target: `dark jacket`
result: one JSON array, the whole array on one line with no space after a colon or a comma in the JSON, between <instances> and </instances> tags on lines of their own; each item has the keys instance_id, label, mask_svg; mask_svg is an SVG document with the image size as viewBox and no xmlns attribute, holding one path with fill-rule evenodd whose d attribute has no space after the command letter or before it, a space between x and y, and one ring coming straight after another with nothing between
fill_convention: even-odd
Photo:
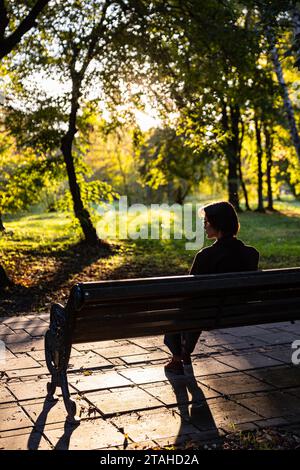
<instances>
[{"instance_id":1,"label":"dark jacket","mask_svg":"<svg viewBox=\"0 0 300 470\"><path fill-rule=\"evenodd\" d=\"M196 254L190 273L191 274L213 274L230 272L251 271L258 269L259 253L256 249L250 246L246 246L242 241L234 237L223 237L212 244L210 247L204 248Z\"/></svg>"}]
</instances>

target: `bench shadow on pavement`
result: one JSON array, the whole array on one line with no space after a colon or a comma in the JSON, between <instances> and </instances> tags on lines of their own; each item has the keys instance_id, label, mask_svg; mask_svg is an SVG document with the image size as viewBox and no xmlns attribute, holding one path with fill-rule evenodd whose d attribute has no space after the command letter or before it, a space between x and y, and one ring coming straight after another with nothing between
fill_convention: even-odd
<instances>
[{"instance_id":1,"label":"bench shadow on pavement","mask_svg":"<svg viewBox=\"0 0 300 470\"><path fill-rule=\"evenodd\" d=\"M208 441L216 441L220 442L221 438L204 394L195 377L191 365L188 369L187 375L184 377L180 377L167 372L166 375L172 387L176 397L177 405L181 421L181 425L176 439L173 445L180 447L188 441L200 444L200 439L204 444ZM196 428L195 433L192 432L190 437L186 433L185 427L189 424Z\"/></svg>"},{"instance_id":2,"label":"bench shadow on pavement","mask_svg":"<svg viewBox=\"0 0 300 470\"><path fill-rule=\"evenodd\" d=\"M51 410L53 406L55 406L58 400L56 399L50 402L45 399L42 410L40 414L37 418L34 426L29 436L27 447L28 450L38 450L39 448L42 437L45 427L47 419L48 414ZM64 428L64 433L59 439L54 447L54 450L68 450L71 436L73 432L77 427L76 425L68 423L69 422L65 421Z\"/></svg>"}]
</instances>

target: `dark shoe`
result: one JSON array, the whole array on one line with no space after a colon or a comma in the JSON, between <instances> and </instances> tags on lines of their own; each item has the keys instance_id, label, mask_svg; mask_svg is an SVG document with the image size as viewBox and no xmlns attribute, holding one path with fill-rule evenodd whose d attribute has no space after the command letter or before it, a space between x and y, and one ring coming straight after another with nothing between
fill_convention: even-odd
<instances>
[{"instance_id":1,"label":"dark shoe","mask_svg":"<svg viewBox=\"0 0 300 470\"><path fill-rule=\"evenodd\" d=\"M171 361L167 364L166 364L164 368L166 373L172 373L178 375L183 375L184 373L184 371L183 366L181 361L176 361L178 360L171 359Z\"/></svg>"},{"instance_id":2,"label":"dark shoe","mask_svg":"<svg viewBox=\"0 0 300 470\"><path fill-rule=\"evenodd\" d=\"M191 358L190 354L186 352L183 352L181 356L183 364L184 365L192 365Z\"/></svg>"}]
</instances>

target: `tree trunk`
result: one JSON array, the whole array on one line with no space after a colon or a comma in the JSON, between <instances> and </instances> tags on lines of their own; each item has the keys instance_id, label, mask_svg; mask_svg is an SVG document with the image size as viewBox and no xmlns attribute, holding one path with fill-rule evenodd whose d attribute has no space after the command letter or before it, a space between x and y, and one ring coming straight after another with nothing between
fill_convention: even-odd
<instances>
[{"instance_id":1,"label":"tree trunk","mask_svg":"<svg viewBox=\"0 0 300 470\"><path fill-rule=\"evenodd\" d=\"M270 130L269 130L267 125L265 123L264 127L264 131L266 147L267 167L267 190L268 202L267 209L270 211L274 211L273 202L272 177L271 172L272 174L272 163L273 165L272 156L273 140L271 134Z\"/></svg>"},{"instance_id":2,"label":"tree trunk","mask_svg":"<svg viewBox=\"0 0 300 470\"><path fill-rule=\"evenodd\" d=\"M8 277L3 267L0 264L0 289L4 288L8 286L12 286L13 284L13 283Z\"/></svg>"},{"instance_id":3,"label":"tree trunk","mask_svg":"<svg viewBox=\"0 0 300 470\"><path fill-rule=\"evenodd\" d=\"M127 180L127 176L125 170L124 170L120 154L119 149L116 150L116 155L119 167L119 169L123 182L124 194L127 196L128 204L131 205L131 194L129 188L129 186ZM120 139L118 139L118 143L120 146Z\"/></svg>"},{"instance_id":4,"label":"tree trunk","mask_svg":"<svg viewBox=\"0 0 300 470\"><path fill-rule=\"evenodd\" d=\"M249 201L247 189L243 178L242 168L241 159L241 152L244 135L244 124L242 120L242 119L240 120L242 129L241 136L239 140L238 159L238 165L240 182L242 189L244 195L245 201L246 210L251 211L250 204L249 206Z\"/></svg>"},{"instance_id":5,"label":"tree trunk","mask_svg":"<svg viewBox=\"0 0 300 470\"><path fill-rule=\"evenodd\" d=\"M243 176L241 162L240 156L239 158L238 166L239 170L239 176L240 182L244 196L245 202L245 206L247 211L251 211L250 204L249 206L249 201L247 189L244 181Z\"/></svg>"},{"instance_id":6,"label":"tree trunk","mask_svg":"<svg viewBox=\"0 0 300 470\"><path fill-rule=\"evenodd\" d=\"M238 186L238 180L239 182L238 174L238 170L237 161L233 153L232 154L228 156L228 185L229 201L235 208L239 213L241 211L239 203Z\"/></svg>"},{"instance_id":7,"label":"tree trunk","mask_svg":"<svg viewBox=\"0 0 300 470\"><path fill-rule=\"evenodd\" d=\"M255 125L256 138L257 148L257 155L258 171L257 175L258 179L258 204L257 211L262 212L264 212L263 199L263 183L262 162L262 157L263 155L261 139L261 128L257 117L256 115L254 119Z\"/></svg>"},{"instance_id":8,"label":"tree trunk","mask_svg":"<svg viewBox=\"0 0 300 470\"><path fill-rule=\"evenodd\" d=\"M184 187L184 183L180 184L182 185L179 185L176 191L175 196L175 202L178 204L183 205L186 197L190 189L190 185L186 184L184 189L183 185Z\"/></svg>"},{"instance_id":9,"label":"tree trunk","mask_svg":"<svg viewBox=\"0 0 300 470\"><path fill-rule=\"evenodd\" d=\"M5 232L5 228L3 224L2 217L1 213L0 216L0 232Z\"/></svg>"},{"instance_id":10,"label":"tree trunk","mask_svg":"<svg viewBox=\"0 0 300 470\"><path fill-rule=\"evenodd\" d=\"M288 121L291 138L299 160L300 162L300 140L296 124L293 107L288 93L288 89L286 83L284 79L283 72L279 58L277 47L276 47L274 34L270 30L266 33L271 47L271 54L272 60L277 77L281 90L284 106Z\"/></svg>"},{"instance_id":11,"label":"tree trunk","mask_svg":"<svg viewBox=\"0 0 300 470\"><path fill-rule=\"evenodd\" d=\"M227 178L228 190L228 199L230 203L234 206L237 211L240 211L238 188L239 190L238 163L238 135L239 109L236 107L230 106L230 121L231 127L229 127L229 121L227 111L227 107L225 102L223 102L222 109L222 121L224 132L228 132L231 131L224 148L227 159L228 165L228 174Z\"/></svg>"},{"instance_id":12,"label":"tree trunk","mask_svg":"<svg viewBox=\"0 0 300 470\"><path fill-rule=\"evenodd\" d=\"M295 61L295 65L300 71L300 10L298 5L295 5L293 10L292 13L292 18L294 33L293 46L294 51L295 49L295 55L296 59Z\"/></svg>"},{"instance_id":13,"label":"tree trunk","mask_svg":"<svg viewBox=\"0 0 300 470\"><path fill-rule=\"evenodd\" d=\"M77 219L78 219L85 237L85 241L91 246L95 246L99 244L99 239L95 228L92 223L88 210L84 208L79 185L77 181L72 151L72 147L75 135L77 131L76 126L76 119L79 106L78 100L80 95L79 91L80 87L80 81L75 77L75 71L73 75L72 98L68 130L61 140L61 149L66 166L70 190L72 196L74 212Z\"/></svg>"}]
</instances>

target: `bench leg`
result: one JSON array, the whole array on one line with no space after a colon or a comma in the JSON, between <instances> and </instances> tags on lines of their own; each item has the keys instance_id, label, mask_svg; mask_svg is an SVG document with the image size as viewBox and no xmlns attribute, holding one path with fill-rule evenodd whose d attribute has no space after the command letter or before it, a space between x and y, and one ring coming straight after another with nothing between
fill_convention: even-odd
<instances>
[{"instance_id":1,"label":"bench leg","mask_svg":"<svg viewBox=\"0 0 300 470\"><path fill-rule=\"evenodd\" d=\"M80 422L80 417L76 415L76 403L70 398L70 394L68 385L67 374L66 370L64 370L59 373L60 377L60 384L63 396L64 403L68 414L66 419L68 423L73 424L79 424Z\"/></svg>"},{"instance_id":2,"label":"bench leg","mask_svg":"<svg viewBox=\"0 0 300 470\"><path fill-rule=\"evenodd\" d=\"M56 402L58 399L57 395L56 397L55 394L56 388L58 384L57 374L56 372L51 374L51 382L48 382L47 385L47 393L46 400L51 403Z\"/></svg>"},{"instance_id":3,"label":"bench leg","mask_svg":"<svg viewBox=\"0 0 300 470\"><path fill-rule=\"evenodd\" d=\"M45 351L46 363L50 373L51 373L51 381L47 385L47 401L53 402L55 399L54 394L57 386L61 387L63 397L66 410L67 410L67 422L74 424L78 424L80 420L76 415L76 403L70 399L70 395L67 378L67 370L71 349L71 345L68 340L67 327L67 320L64 308L59 304L53 304L51 308L50 321L50 326L45 336Z\"/></svg>"}]
</instances>

